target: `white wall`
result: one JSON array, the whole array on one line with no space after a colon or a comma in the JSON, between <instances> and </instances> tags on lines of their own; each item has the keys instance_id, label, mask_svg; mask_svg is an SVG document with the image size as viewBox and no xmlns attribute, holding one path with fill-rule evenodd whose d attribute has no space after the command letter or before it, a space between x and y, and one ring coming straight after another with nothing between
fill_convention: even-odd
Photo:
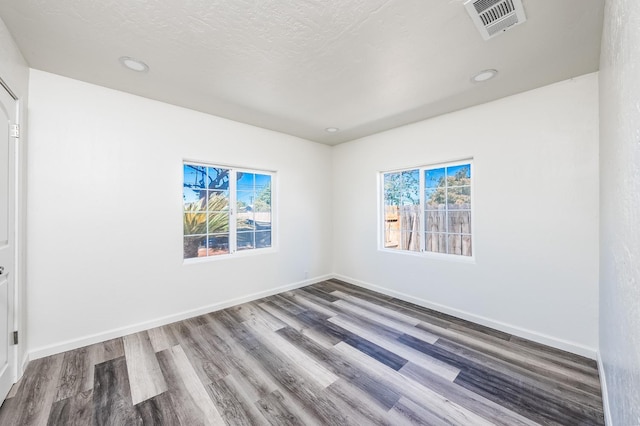
<instances>
[{"instance_id":1,"label":"white wall","mask_svg":"<svg viewBox=\"0 0 640 426\"><path fill-rule=\"evenodd\" d=\"M334 153L334 271L345 280L367 286L487 325L594 358L598 335L598 98L597 76L592 74L337 146ZM404 254L379 251L376 231L378 227L377 174L381 171L468 158L474 158L474 234L475 264L438 260ZM487 84L501 84L498 79Z\"/></svg>"},{"instance_id":2,"label":"white wall","mask_svg":"<svg viewBox=\"0 0 640 426\"><path fill-rule=\"evenodd\" d=\"M18 190L16 201L17 208L16 221L17 230L16 241L18 252L15 274L18 316L16 325L20 335L25 335L26 313L25 281L26 273L26 223L25 219L27 186L26 179L27 151L28 142L27 121L28 99L29 69L11 35L2 20L0 20L0 77L9 87L18 98L19 110L19 119L22 131L20 142L17 148L17 168ZM21 374L27 349L25 344L20 344L18 350L19 375Z\"/></svg>"},{"instance_id":3,"label":"white wall","mask_svg":"<svg viewBox=\"0 0 640 426\"><path fill-rule=\"evenodd\" d=\"M34 358L186 316L293 285L300 285L307 270L310 280L330 273L331 186L329 176L331 168L330 147L273 132L38 71L32 70L30 82L30 116L28 242L29 279L28 344ZM182 159L196 160L277 171L277 203L279 210L279 247L278 252L184 265L182 258Z\"/></svg>"},{"instance_id":4,"label":"white wall","mask_svg":"<svg viewBox=\"0 0 640 426\"><path fill-rule=\"evenodd\" d=\"M610 425L640 425L640 3L636 0L608 0L606 4L600 69L600 199L600 232L601 236L600 263L600 354L605 374L605 408L610 414Z\"/></svg>"}]
</instances>

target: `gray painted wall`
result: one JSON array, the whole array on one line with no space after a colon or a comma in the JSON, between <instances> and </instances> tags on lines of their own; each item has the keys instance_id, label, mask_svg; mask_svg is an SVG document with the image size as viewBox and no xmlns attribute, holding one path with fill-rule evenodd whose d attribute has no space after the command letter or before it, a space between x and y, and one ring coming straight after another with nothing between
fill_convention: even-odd
<instances>
[{"instance_id":1,"label":"gray painted wall","mask_svg":"<svg viewBox=\"0 0 640 426\"><path fill-rule=\"evenodd\" d=\"M611 425L640 425L640 3L636 0L606 0L600 78L600 289L600 354L604 368Z\"/></svg>"}]
</instances>

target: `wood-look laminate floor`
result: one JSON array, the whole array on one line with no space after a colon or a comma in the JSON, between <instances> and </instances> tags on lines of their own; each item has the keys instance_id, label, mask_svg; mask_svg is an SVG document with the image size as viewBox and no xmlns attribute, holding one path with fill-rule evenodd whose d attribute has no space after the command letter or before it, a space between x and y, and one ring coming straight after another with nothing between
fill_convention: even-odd
<instances>
[{"instance_id":1,"label":"wood-look laminate floor","mask_svg":"<svg viewBox=\"0 0 640 426\"><path fill-rule=\"evenodd\" d=\"M535 425L604 425L600 385L595 362L334 280L330 280L228 309L34 361L0 409L0 425L240 425L407 425Z\"/></svg>"}]
</instances>

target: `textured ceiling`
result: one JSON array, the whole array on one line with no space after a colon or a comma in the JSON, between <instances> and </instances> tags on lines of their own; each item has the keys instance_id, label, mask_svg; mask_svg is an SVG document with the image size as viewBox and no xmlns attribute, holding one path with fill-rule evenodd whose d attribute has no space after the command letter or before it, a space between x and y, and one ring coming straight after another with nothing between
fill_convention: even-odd
<instances>
[{"instance_id":1,"label":"textured ceiling","mask_svg":"<svg viewBox=\"0 0 640 426\"><path fill-rule=\"evenodd\" d=\"M324 143L335 144L598 70L604 0L523 0L528 21L499 36L484 42L459 0L45 0L1 0L0 14L31 67ZM148 73L136 73L123 68L117 60L123 55L141 59L151 67ZM488 67L500 70L498 77L483 84L471 84L469 76ZM323 129L337 126L341 131L331 135Z\"/></svg>"}]
</instances>

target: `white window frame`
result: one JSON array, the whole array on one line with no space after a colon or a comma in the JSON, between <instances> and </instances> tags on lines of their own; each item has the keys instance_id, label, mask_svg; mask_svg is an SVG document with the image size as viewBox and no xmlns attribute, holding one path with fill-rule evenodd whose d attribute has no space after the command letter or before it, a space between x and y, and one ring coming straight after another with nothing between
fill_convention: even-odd
<instances>
[{"instance_id":1,"label":"white window frame","mask_svg":"<svg viewBox=\"0 0 640 426\"><path fill-rule=\"evenodd\" d=\"M277 235L277 216L276 195L277 171L257 169L242 167L184 159L182 162L182 171L185 164L196 166L225 169L229 170L229 240L229 253L210 256L188 258L184 258L184 247L182 253L183 263L196 263L226 259L233 257L248 256L268 253L277 251L277 244L278 240ZM238 250L237 245L237 172L267 175L271 177L271 245L267 247ZM181 204L181 227L184 220L184 201ZM184 172L182 172L181 181L181 196L184 186ZM183 228L181 231L183 243L185 237Z\"/></svg>"},{"instance_id":2,"label":"white window frame","mask_svg":"<svg viewBox=\"0 0 640 426\"><path fill-rule=\"evenodd\" d=\"M399 169L387 170L378 173L379 190L378 229L378 249L383 252L417 256L443 260L467 262L475 263L476 249L475 239L476 231L474 220L475 214L474 190L475 182L473 158L459 160L442 162ZM427 251L426 246L425 213L426 209L425 190L425 171L446 167L453 167L467 164L470 166L470 174L471 178L470 189L470 202L471 206L470 210L471 238L471 256ZM420 218L419 223L420 245L420 251L414 251L410 250L389 248L385 247L385 201L384 178L386 174L404 172L418 169L419 173Z\"/></svg>"}]
</instances>

